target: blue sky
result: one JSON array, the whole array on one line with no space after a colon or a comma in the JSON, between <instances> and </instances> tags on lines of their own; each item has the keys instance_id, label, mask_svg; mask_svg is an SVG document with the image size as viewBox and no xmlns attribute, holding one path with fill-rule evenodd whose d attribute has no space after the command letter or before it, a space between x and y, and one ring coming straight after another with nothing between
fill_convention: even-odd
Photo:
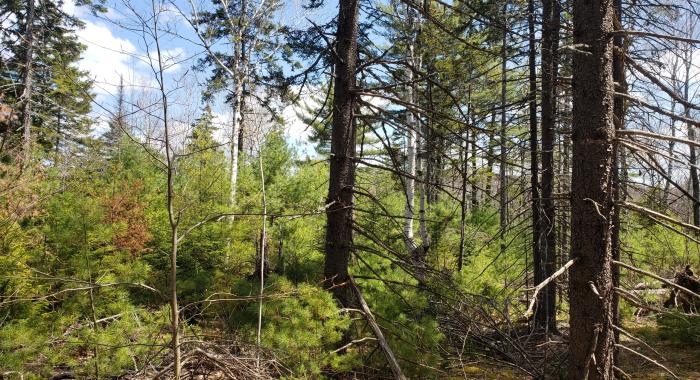
<instances>
[{"instance_id":1,"label":"blue sky","mask_svg":"<svg viewBox=\"0 0 700 380\"><path fill-rule=\"evenodd\" d=\"M108 13L94 16L86 9L75 6L73 0L65 0L64 11L80 18L86 26L76 33L80 41L87 47L79 64L80 68L89 72L95 82L96 104L93 109L98 122L97 133L105 129L110 110L115 108L117 89L121 77L127 90L127 99L135 99L156 88L156 82L148 61L155 58L151 41L144 41L136 27L138 16L152 14L151 1L145 0L107 0ZM172 92L174 115L185 125L191 121L202 106L200 95L208 73L192 70L198 58L205 54L203 48L195 43L197 37L189 24L177 11L176 7L189 14L193 5L187 0L177 0L171 3L165 2L169 10L164 13L160 22L170 28L180 36L165 37L161 42L161 47L166 64L166 83ZM302 8L299 0L286 1L278 17L281 22L294 26L305 26L307 16L319 23L332 18L336 11L337 2L330 1L321 9L309 14ZM309 154L313 151L307 141L308 132L305 125L297 118L294 107L286 107L283 111L288 139L303 153ZM229 107L219 99L213 105L217 121L222 127L219 138L226 141L226 128L231 118ZM199 7L212 2L199 0L192 2Z\"/></svg>"}]
</instances>

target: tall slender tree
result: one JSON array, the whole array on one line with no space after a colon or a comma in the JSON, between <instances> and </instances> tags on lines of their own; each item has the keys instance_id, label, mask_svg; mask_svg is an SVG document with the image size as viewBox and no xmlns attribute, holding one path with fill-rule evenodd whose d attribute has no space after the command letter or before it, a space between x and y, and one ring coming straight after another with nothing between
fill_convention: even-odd
<instances>
[{"instance_id":1,"label":"tall slender tree","mask_svg":"<svg viewBox=\"0 0 700 380\"><path fill-rule=\"evenodd\" d=\"M530 159L530 184L532 223L532 259L535 264L533 281L537 284L544 280L539 264L541 260L541 227L540 220L541 206L539 176L538 126L537 113L537 53L535 27L535 0L528 0L528 64L529 86L529 137Z\"/></svg>"},{"instance_id":2,"label":"tall slender tree","mask_svg":"<svg viewBox=\"0 0 700 380\"><path fill-rule=\"evenodd\" d=\"M558 66L558 40L560 17L560 9L557 1L551 0L543 0L542 61L542 104L541 108L542 154L542 201L543 215L541 221L540 239L541 253L540 260L535 263L535 271L540 273L538 277L541 281L554 273L556 261L556 247L555 206L553 198L554 182L554 149L556 118L556 89ZM538 294L538 307L534 317L538 324L547 330L556 330L556 312L555 308L556 282L551 282L543 291Z\"/></svg>"},{"instance_id":3,"label":"tall slender tree","mask_svg":"<svg viewBox=\"0 0 700 380\"><path fill-rule=\"evenodd\" d=\"M348 268L353 242L353 191L355 183L355 148L356 124L355 120L356 102L354 92L356 84L356 74L358 51L358 34L359 0L340 0L333 62L335 67L335 81L333 98L329 188L327 199L327 216L324 271L326 288L330 289L341 305L350 305L353 295L351 288L347 284L349 280Z\"/></svg>"}]
</instances>

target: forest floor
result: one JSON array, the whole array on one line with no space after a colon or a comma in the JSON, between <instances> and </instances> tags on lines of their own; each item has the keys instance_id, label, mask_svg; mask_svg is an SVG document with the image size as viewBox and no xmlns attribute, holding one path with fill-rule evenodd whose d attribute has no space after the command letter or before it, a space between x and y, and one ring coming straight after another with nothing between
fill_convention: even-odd
<instances>
[{"instance_id":1,"label":"forest floor","mask_svg":"<svg viewBox=\"0 0 700 380\"><path fill-rule=\"evenodd\" d=\"M695 343L687 343L672 339L662 334L653 318L644 318L637 322L626 322L626 329L635 336L643 340L663 356L665 360L660 360L660 358L648 349L626 337L622 337L622 343L632 349L658 361L669 369L682 379L700 379L700 346ZM621 367L634 379L673 379L670 375L662 368L629 352L623 352L620 357Z\"/></svg>"},{"instance_id":2,"label":"forest floor","mask_svg":"<svg viewBox=\"0 0 700 380\"><path fill-rule=\"evenodd\" d=\"M622 344L656 361L666 367L682 380L700 380L700 345L682 342L672 337L668 337L659 329L654 318L651 318L643 318L637 321L630 321L625 323L625 329L636 337L642 340L662 355L663 359L643 345L623 335L620 340ZM521 371L505 366L496 365L485 361L483 362L464 363L461 373L455 374L448 379L497 379L501 380L531 379L531 377L523 375ZM668 379L674 378L661 367L630 352L622 350L620 357L620 366L631 379L651 380ZM569 327L562 327L562 331L566 335ZM560 369L564 374L565 367Z\"/></svg>"}]
</instances>

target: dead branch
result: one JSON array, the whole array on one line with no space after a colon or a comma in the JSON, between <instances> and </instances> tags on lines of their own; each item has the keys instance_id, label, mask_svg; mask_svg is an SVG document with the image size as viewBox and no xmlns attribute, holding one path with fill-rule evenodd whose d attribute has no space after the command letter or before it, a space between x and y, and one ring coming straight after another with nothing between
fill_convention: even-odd
<instances>
[{"instance_id":1,"label":"dead branch","mask_svg":"<svg viewBox=\"0 0 700 380\"><path fill-rule=\"evenodd\" d=\"M621 348L630 352L652 363L661 368L671 375L674 379L680 380L672 371L657 361L642 354L630 348L620 344L615 344L615 347Z\"/></svg>"},{"instance_id":2,"label":"dead branch","mask_svg":"<svg viewBox=\"0 0 700 380\"><path fill-rule=\"evenodd\" d=\"M623 201L618 203L621 206L637 212L653 216L681 226L694 231L700 232L700 227L695 226L691 224L685 223L663 214L644 207L639 205Z\"/></svg>"},{"instance_id":3,"label":"dead branch","mask_svg":"<svg viewBox=\"0 0 700 380\"><path fill-rule=\"evenodd\" d=\"M376 338L368 337L362 337L364 338L354 340L331 352L333 353L337 353L342 351L346 349L355 344L360 343L366 341L374 341L378 340Z\"/></svg>"},{"instance_id":4,"label":"dead branch","mask_svg":"<svg viewBox=\"0 0 700 380\"><path fill-rule=\"evenodd\" d=\"M613 264L623 267L627 269L653 278L658 280L687 294L691 295L695 297L700 298L700 294L698 294L686 288L652 273L639 268L634 267L630 265L619 261L613 260Z\"/></svg>"},{"instance_id":5,"label":"dead branch","mask_svg":"<svg viewBox=\"0 0 700 380\"><path fill-rule=\"evenodd\" d=\"M400 380L404 380L408 379L404 375L399 365L393 352L387 342L368 305L362 295L360 290L351 276L350 275L349 282L363 311L366 319L373 331L384 353L386 358L390 365L395 378Z\"/></svg>"},{"instance_id":6,"label":"dead branch","mask_svg":"<svg viewBox=\"0 0 700 380\"><path fill-rule=\"evenodd\" d=\"M619 130L615 132L619 135L632 135L641 136L663 140L676 142L697 147L700 147L700 142L682 138L655 133L646 131L625 129L627 130Z\"/></svg>"},{"instance_id":7,"label":"dead branch","mask_svg":"<svg viewBox=\"0 0 700 380\"><path fill-rule=\"evenodd\" d=\"M594 334L591 343L588 354L588 359L587 364L585 367L582 379L587 380L589 374L590 368L590 364L596 365L595 352L597 347L598 337L601 331L602 327L598 324L594 330Z\"/></svg>"},{"instance_id":8,"label":"dead branch","mask_svg":"<svg viewBox=\"0 0 700 380\"><path fill-rule=\"evenodd\" d=\"M537 294L546 286L551 282L561 275L577 261L577 258L575 258L570 260L563 266L549 277L543 281L534 288L529 290L534 290L531 301L527 310L524 316L528 317L532 314L535 304L537 300Z\"/></svg>"},{"instance_id":9,"label":"dead branch","mask_svg":"<svg viewBox=\"0 0 700 380\"><path fill-rule=\"evenodd\" d=\"M624 335L643 346L655 353L658 357L665 361L666 359L661 354L648 344L642 340L636 337L629 332L619 327L620 326L613 325L613 328L617 331Z\"/></svg>"}]
</instances>

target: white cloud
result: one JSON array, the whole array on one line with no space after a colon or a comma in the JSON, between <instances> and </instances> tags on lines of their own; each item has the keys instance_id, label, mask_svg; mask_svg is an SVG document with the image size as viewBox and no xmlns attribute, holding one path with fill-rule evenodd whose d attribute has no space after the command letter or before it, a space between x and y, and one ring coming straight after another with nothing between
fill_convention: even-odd
<instances>
[{"instance_id":1,"label":"white cloud","mask_svg":"<svg viewBox=\"0 0 700 380\"><path fill-rule=\"evenodd\" d=\"M214 139L218 142L226 145L230 144L231 138L231 130L232 120L231 113L227 113L213 112L213 118L212 123L215 127L214 134Z\"/></svg>"},{"instance_id":2,"label":"white cloud","mask_svg":"<svg viewBox=\"0 0 700 380\"><path fill-rule=\"evenodd\" d=\"M315 156L314 144L309 141L312 132L312 128L302 119L312 117L308 110L310 109L314 110L322 106L321 104L311 93L301 94L301 100L296 104L286 106L282 111L282 115L284 122L285 134L288 140L300 153L311 156Z\"/></svg>"},{"instance_id":3,"label":"white cloud","mask_svg":"<svg viewBox=\"0 0 700 380\"><path fill-rule=\"evenodd\" d=\"M95 23L87 21L84 28L77 32L80 42L87 46L78 67L89 72L91 77L95 80L94 90L99 93L114 93L117 85L119 84L120 78L124 79L125 84L132 85L144 82L132 69L135 54L137 54L137 48L128 40L115 36L108 27L100 23Z\"/></svg>"}]
</instances>

